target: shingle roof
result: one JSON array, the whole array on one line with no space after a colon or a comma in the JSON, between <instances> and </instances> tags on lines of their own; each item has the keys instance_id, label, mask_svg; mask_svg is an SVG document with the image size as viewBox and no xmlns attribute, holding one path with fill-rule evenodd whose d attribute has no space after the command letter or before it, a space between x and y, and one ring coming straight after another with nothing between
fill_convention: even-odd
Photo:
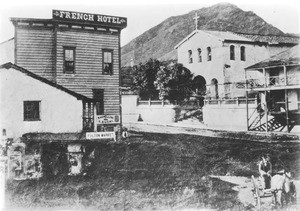
<instances>
[{"instance_id":1,"label":"shingle roof","mask_svg":"<svg viewBox=\"0 0 300 211\"><path fill-rule=\"evenodd\" d=\"M49 85L67 93L75 97L79 100L84 100L91 101L93 100L89 98L80 94L70 90L60 85L50 81L44 78L29 71L23 68L9 62L10 63L6 63L0 66L0 70L1 68L8 69L14 69L19 71L33 78Z\"/></svg>"},{"instance_id":2,"label":"shingle roof","mask_svg":"<svg viewBox=\"0 0 300 211\"><path fill-rule=\"evenodd\" d=\"M292 48L275 55L267 59L255 64L250 66L244 69L259 69L267 67L271 67L285 65L300 65L300 49L298 44L297 46L296 46Z\"/></svg>"}]
</instances>

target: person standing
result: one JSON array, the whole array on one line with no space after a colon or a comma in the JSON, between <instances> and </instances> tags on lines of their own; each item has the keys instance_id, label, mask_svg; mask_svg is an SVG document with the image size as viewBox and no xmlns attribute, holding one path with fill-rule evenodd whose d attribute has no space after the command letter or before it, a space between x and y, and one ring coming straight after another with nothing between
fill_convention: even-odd
<instances>
[{"instance_id":1,"label":"person standing","mask_svg":"<svg viewBox=\"0 0 300 211\"><path fill-rule=\"evenodd\" d=\"M262 155L262 159L259 163L258 165L259 167L259 171L261 179L263 183L263 188L266 189L270 189L271 187L271 181L272 165L270 161L270 156L268 155Z\"/></svg>"}]
</instances>

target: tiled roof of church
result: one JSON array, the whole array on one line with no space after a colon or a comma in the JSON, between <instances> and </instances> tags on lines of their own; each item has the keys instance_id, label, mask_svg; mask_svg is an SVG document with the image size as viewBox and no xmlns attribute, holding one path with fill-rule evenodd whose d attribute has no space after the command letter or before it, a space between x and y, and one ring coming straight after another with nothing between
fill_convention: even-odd
<instances>
[{"instance_id":1,"label":"tiled roof of church","mask_svg":"<svg viewBox=\"0 0 300 211\"><path fill-rule=\"evenodd\" d=\"M232 32L226 31L215 31L205 30L201 30L206 33L214 36L222 40L229 40L242 41L246 41L250 42L253 41L249 38L244 37L239 35Z\"/></svg>"},{"instance_id":2,"label":"tiled roof of church","mask_svg":"<svg viewBox=\"0 0 300 211\"><path fill-rule=\"evenodd\" d=\"M296 36L278 35L266 35L252 34L236 33L232 33L240 36L241 36L256 42L266 42L270 44L287 43L291 43L298 44L299 42L300 37Z\"/></svg>"},{"instance_id":3,"label":"tiled roof of church","mask_svg":"<svg viewBox=\"0 0 300 211\"><path fill-rule=\"evenodd\" d=\"M239 33L227 31L220 31L200 30L195 30L185 38L177 45L176 44L175 48L178 48L181 44L185 42L191 37L200 32L203 32L207 34L211 35L223 41L237 42L264 43L265 43L269 45L279 44L290 45L294 45L299 44L300 38L299 36L278 35L265 35L253 34Z\"/></svg>"},{"instance_id":4,"label":"tiled roof of church","mask_svg":"<svg viewBox=\"0 0 300 211\"><path fill-rule=\"evenodd\" d=\"M300 52L299 45L298 45L294 47L275 55L267 59L255 64L250 66L244 69L259 69L267 67L281 66L284 65L300 65Z\"/></svg>"}]
</instances>

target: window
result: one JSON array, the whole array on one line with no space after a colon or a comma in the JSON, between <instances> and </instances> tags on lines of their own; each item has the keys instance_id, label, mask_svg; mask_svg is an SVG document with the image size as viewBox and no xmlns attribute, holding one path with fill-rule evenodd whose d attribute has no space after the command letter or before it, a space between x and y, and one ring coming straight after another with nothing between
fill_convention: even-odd
<instances>
[{"instance_id":1,"label":"window","mask_svg":"<svg viewBox=\"0 0 300 211\"><path fill-rule=\"evenodd\" d=\"M193 63L192 50L190 50L189 49L188 54L189 63Z\"/></svg>"},{"instance_id":2,"label":"window","mask_svg":"<svg viewBox=\"0 0 300 211\"><path fill-rule=\"evenodd\" d=\"M241 57L241 61L246 61L245 47L243 46L241 46L240 51Z\"/></svg>"},{"instance_id":3,"label":"window","mask_svg":"<svg viewBox=\"0 0 300 211\"><path fill-rule=\"evenodd\" d=\"M207 61L211 61L212 60L211 49L210 47L207 47Z\"/></svg>"},{"instance_id":4,"label":"window","mask_svg":"<svg viewBox=\"0 0 300 211\"><path fill-rule=\"evenodd\" d=\"M111 50L103 50L103 55L102 53L103 59L103 74L106 75L112 75L113 73L113 51Z\"/></svg>"},{"instance_id":5,"label":"window","mask_svg":"<svg viewBox=\"0 0 300 211\"><path fill-rule=\"evenodd\" d=\"M96 111L96 115L100 115L104 114L104 90L102 89L93 89L93 98L95 101Z\"/></svg>"},{"instance_id":6,"label":"window","mask_svg":"<svg viewBox=\"0 0 300 211\"><path fill-rule=\"evenodd\" d=\"M202 62L202 59L201 48L198 48L198 62Z\"/></svg>"},{"instance_id":7,"label":"window","mask_svg":"<svg viewBox=\"0 0 300 211\"><path fill-rule=\"evenodd\" d=\"M75 47L64 47L64 73L71 74L75 73Z\"/></svg>"},{"instance_id":8,"label":"window","mask_svg":"<svg viewBox=\"0 0 300 211\"><path fill-rule=\"evenodd\" d=\"M231 45L230 48L230 60L235 60L235 46Z\"/></svg>"},{"instance_id":9,"label":"window","mask_svg":"<svg viewBox=\"0 0 300 211\"><path fill-rule=\"evenodd\" d=\"M23 107L24 109L24 121L40 121L40 101L24 101Z\"/></svg>"}]
</instances>

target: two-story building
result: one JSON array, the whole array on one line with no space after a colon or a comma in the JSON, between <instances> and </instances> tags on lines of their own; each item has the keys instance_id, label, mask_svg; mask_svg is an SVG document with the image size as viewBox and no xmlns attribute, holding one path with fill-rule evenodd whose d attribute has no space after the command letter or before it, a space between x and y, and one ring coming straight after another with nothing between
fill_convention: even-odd
<instances>
[{"instance_id":1,"label":"two-story building","mask_svg":"<svg viewBox=\"0 0 300 211\"><path fill-rule=\"evenodd\" d=\"M280 53L260 62L252 65L246 68L246 76L251 75L250 72L256 72L259 77L255 78L247 77L247 92L259 92L258 99L259 101L256 109L248 113L248 130L259 131L284 131L291 132L296 125L300 125L300 50L298 45L290 49Z\"/></svg>"},{"instance_id":2,"label":"two-story building","mask_svg":"<svg viewBox=\"0 0 300 211\"><path fill-rule=\"evenodd\" d=\"M244 68L270 57L278 53L288 49L298 44L299 37L287 36L264 35L244 34L226 31L195 30L180 42L176 47L178 55L178 62L181 63L195 74L195 83L198 83L197 90L206 89L206 97L217 98L232 98L245 96L245 90L240 88L245 81L245 73Z\"/></svg>"}]
</instances>

